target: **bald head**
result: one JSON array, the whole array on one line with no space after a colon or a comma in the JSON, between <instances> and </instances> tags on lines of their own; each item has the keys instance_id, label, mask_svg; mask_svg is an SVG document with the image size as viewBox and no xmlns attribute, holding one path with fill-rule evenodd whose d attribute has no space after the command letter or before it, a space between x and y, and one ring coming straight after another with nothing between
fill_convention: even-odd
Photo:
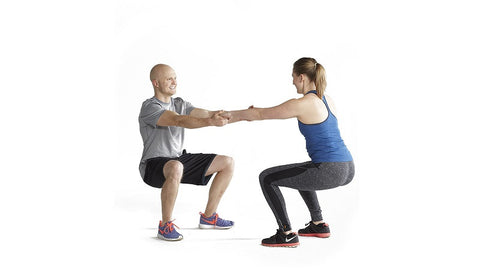
<instances>
[{"instance_id":1,"label":"bald head","mask_svg":"<svg viewBox=\"0 0 480 270\"><path fill-rule=\"evenodd\" d=\"M150 79L151 81L160 79L161 76L169 71L173 70L171 67L165 64L157 64L151 69L150 74Z\"/></svg>"}]
</instances>

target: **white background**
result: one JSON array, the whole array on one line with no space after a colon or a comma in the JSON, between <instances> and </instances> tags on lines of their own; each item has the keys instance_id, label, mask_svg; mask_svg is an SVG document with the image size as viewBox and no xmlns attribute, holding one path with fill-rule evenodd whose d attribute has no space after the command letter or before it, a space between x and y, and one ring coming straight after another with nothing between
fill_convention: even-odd
<instances>
[{"instance_id":1,"label":"white background","mask_svg":"<svg viewBox=\"0 0 480 270\"><path fill-rule=\"evenodd\" d=\"M225 1L20 1L0 4L1 139L0 240L2 269L23 269L37 267L80 269L93 268L152 269L162 267L238 268L260 266L290 269L299 266L326 267L333 269L356 267L376 269L445 268L478 269L478 194L478 101L480 62L478 27L478 9L473 1ZM143 183L137 169L142 149L137 118L142 101L154 95L147 74L155 63L167 63L177 71L178 95L205 109L241 109L253 104L260 107L272 106L296 96L291 80L291 68L294 61L303 56L314 57L327 68L328 93L336 102L342 135L355 158L357 175L349 186L318 193L325 220L333 227L330 239L302 239L297 249L276 249L260 247L260 240L275 233L276 224L260 190L257 177L262 170L271 166L308 160L295 120L238 123L221 128L187 130L185 146L190 152L212 152L233 156L237 163L235 176L218 210L223 217L237 221L233 230L218 232L196 230L198 212L204 210L208 187L181 186L174 215L186 239L177 244L154 239L160 215L159 192ZM299 194L292 190L283 189L293 227L297 229L310 219Z\"/></svg>"}]
</instances>

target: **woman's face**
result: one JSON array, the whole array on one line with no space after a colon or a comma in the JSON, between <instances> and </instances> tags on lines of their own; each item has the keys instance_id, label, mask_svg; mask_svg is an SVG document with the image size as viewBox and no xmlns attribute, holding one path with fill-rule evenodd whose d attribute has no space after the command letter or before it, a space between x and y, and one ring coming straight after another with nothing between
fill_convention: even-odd
<instances>
[{"instance_id":1,"label":"woman's face","mask_svg":"<svg viewBox=\"0 0 480 270\"><path fill-rule=\"evenodd\" d=\"M302 92L303 94L303 80L302 75L298 75L294 72L292 72L293 82L297 90L297 93L301 94Z\"/></svg>"}]
</instances>

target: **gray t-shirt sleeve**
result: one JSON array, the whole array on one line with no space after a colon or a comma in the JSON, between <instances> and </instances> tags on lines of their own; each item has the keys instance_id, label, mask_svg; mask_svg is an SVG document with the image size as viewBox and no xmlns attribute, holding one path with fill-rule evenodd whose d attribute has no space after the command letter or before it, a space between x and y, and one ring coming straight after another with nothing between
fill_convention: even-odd
<instances>
[{"instance_id":1,"label":"gray t-shirt sleeve","mask_svg":"<svg viewBox=\"0 0 480 270\"><path fill-rule=\"evenodd\" d=\"M146 124L153 127L156 127L158 120L163 113L165 112L165 107L164 109L161 105L154 103L150 103L148 104L142 108L139 119L144 122Z\"/></svg>"},{"instance_id":2,"label":"gray t-shirt sleeve","mask_svg":"<svg viewBox=\"0 0 480 270\"><path fill-rule=\"evenodd\" d=\"M185 102L186 110L186 114L189 115L195 108L190 102L186 101Z\"/></svg>"}]
</instances>

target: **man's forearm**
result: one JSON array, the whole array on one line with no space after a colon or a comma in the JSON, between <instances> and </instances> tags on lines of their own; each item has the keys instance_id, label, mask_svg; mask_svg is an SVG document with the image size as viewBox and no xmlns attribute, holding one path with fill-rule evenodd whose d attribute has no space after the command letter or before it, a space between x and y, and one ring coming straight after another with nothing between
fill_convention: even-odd
<instances>
[{"instance_id":1,"label":"man's forearm","mask_svg":"<svg viewBox=\"0 0 480 270\"><path fill-rule=\"evenodd\" d=\"M189 115L194 117L201 118L210 118L216 113L220 111L211 111L203 109L197 108L195 108Z\"/></svg>"},{"instance_id":2,"label":"man's forearm","mask_svg":"<svg viewBox=\"0 0 480 270\"><path fill-rule=\"evenodd\" d=\"M200 128L214 125L212 119L210 118L202 118L186 115L179 115L176 120L175 124L173 125L177 126L192 129Z\"/></svg>"}]
</instances>

